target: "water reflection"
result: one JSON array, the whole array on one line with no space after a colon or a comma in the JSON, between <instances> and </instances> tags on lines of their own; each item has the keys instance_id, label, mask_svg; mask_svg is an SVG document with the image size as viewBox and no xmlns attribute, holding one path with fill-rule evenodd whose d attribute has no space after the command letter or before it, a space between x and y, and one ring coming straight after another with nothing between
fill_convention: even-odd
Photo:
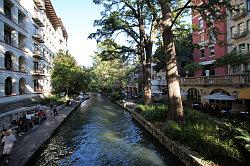
<instances>
[{"instance_id":1,"label":"water reflection","mask_svg":"<svg viewBox=\"0 0 250 166\"><path fill-rule=\"evenodd\" d=\"M162 166L163 165L181 165L181 163L171 154L157 142L150 135L131 119L131 115L104 97L96 95L83 104L81 108L74 112L71 116L51 139L42 151L40 155L35 161L35 165L85 165L89 166L114 165L114 166L121 165L135 165L139 166L156 165Z\"/></svg>"}]
</instances>

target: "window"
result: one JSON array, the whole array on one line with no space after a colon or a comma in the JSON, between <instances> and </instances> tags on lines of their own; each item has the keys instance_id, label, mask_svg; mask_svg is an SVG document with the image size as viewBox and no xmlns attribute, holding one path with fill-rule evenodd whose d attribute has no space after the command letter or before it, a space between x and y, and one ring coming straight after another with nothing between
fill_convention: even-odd
<instances>
[{"instance_id":1,"label":"window","mask_svg":"<svg viewBox=\"0 0 250 166\"><path fill-rule=\"evenodd\" d=\"M215 54L214 50L214 46L213 46L211 47L210 48L210 56L214 56Z\"/></svg>"},{"instance_id":2,"label":"window","mask_svg":"<svg viewBox=\"0 0 250 166\"><path fill-rule=\"evenodd\" d=\"M5 65L5 69L8 70L12 70L12 53L8 52L6 52L5 55L4 63Z\"/></svg>"},{"instance_id":3,"label":"window","mask_svg":"<svg viewBox=\"0 0 250 166\"><path fill-rule=\"evenodd\" d=\"M232 27L231 28L231 38L235 37L234 36L237 32L236 31L236 27L234 26Z\"/></svg>"},{"instance_id":4,"label":"window","mask_svg":"<svg viewBox=\"0 0 250 166\"><path fill-rule=\"evenodd\" d=\"M246 53L246 50L244 42L243 44L240 44L239 47L239 52L244 53Z\"/></svg>"},{"instance_id":5,"label":"window","mask_svg":"<svg viewBox=\"0 0 250 166\"><path fill-rule=\"evenodd\" d=\"M200 19L199 22L199 27L201 30L204 26L204 24L203 19Z\"/></svg>"},{"instance_id":6,"label":"window","mask_svg":"<svg viewBox=\"0 0 250 166\"><path fill-rule=\"evenodd\" d=\"M247 31L250 32L250 20L247 20Z\"/></svg>"},{"instance_id":7,"label":"window","mask_svg":"<svg viewBox=\"0 0 250 166\"><path fill-rule=\"evenodd\" d=\"M231 74L236 74L240 73L240 65L235 65L237 66L232 66L232 71L233 73Z\"/></svg>"},{"instance_id":8,"label":"window","mask_svg":"<svg viewBox=\"0 0 250 166\"><path fill-rule=\"evenodd\" d=\"M38 91L39 87L39 84L37 79L34 79L34 91Z\"/></svg>"},{"instance_id":9,"label":"window","mask_svg":"<svg viewBox=\"0 0 250 166\"><path fill-rule=\"evenodd\" d=\"M11 43L12 39L11 41L11 30L6 27L5 29L4 27L4 40L7 44L11 45L12 41Z\"/></svg>"},{"instance_id":10,"label":"window","mask_svg":"<svg viewBox=\"0 0 250 166\"><path fill-rule=\"evenodd\" d=\"M34 62L34 71L35 73L38 69L38 65L39 67L38 62Z\"/></svg>"},{"instance_id":11,"label":"window","mask_svg":"<svg viewBox=\"0 0 250 166\"><path fill-rule=\"evenodd\" d=\"M247 44L247 51L249 54L250 50L250 44Z\"/></svg>"},{"instance_id":12,"label":"window","mask_svg":"<svg viewBox=\"0 0 250 166\"><path fill-rule=\"evenodd\" d=\"M210 32L209 35L210 43L216 43L216 38L213 32Z\"/></svg>"},{"instance_id":13,"label":"window","mask_svg":"<svg viewBox=\"0 0 250 166\"><path fill-rule=\"evenodd\" d=\"M6 78L5 83L5 93L7 96L12 94L12 79L13 78L10 77Z\"/></svg>"},{"instance_id":14,"label":"window","mask_svg":"<svg viewBox=\"0 0 250 166\"><path fill-rule=\"evenodd\" d=\"M245 23L242 23L238 24L238 30L239 34L241 34L245 31L244 24Z\"/></svg>"},{"instance_id":15,"label":"window","mask_svg":"<svg viewBox=\"0 0 250 166\"><path fill-rule=\"evenodd\" d=\"M202 58L205 57L205 50L203 49L200 50L201 56Z\"/></svg>"},{"instance_id":16,"label":"window","mask_svg":"<svg viewBox=\"0 0 250 166\"><path fill-rule=\"evenodd\" d=\"M4 1L4 13L7 18L11 20L11 4L10 4L6 1Z\"/></svg>"},{"instance_id":17,"label":"window","mask_svg":"<svg viewBox=\"0 0 250 166\"><path fill-rule=\"evenodd\" d=\"M245 71L250 71L250 63L247 63L245 66Z\"/></svg>"},{"instance_id":18,"label":"window","mask_svg":"<svg viewBox=\"0 0 250 166\"><path fill-rule=\"evenodd\" d=\"M201 33L200 38L200 42L204 42L205 40L204 33Z\"/></svg>"},{"instance_id":19,"label":"window","mask_svg":"<svg viewBox=\"0 0 250 166\"><path fill-rule=\"evenodd\" d=\"M246 0L247 10L248 11L250 11L250 0Z\"/></svg>"}]
</instances>

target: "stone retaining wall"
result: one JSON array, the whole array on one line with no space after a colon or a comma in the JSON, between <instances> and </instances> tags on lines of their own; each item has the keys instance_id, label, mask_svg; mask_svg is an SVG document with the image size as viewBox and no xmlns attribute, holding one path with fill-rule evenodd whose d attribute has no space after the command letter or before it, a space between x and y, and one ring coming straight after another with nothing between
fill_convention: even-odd
<instances>
[{"instance_id":1,"label":"stone retaining wall","mask_svg":"<svg viewBox=\"0 0 250 166\"><path fill-rule=\"evenodd\" d=\"M33 97L26 99L18 101L8 102L9 103L0 104L0 113L8 112L8 111L23 107L26 107L34 105L33 101L36 101L41 99L41 96L36 96L34 97Z\"/></svg>"},{"instance_id":2,"label":"stone retaining wall","mask_svg":"<svg viewBox=\"0 0 250 166\"><path fill-rule=\"evenodd\" d=\"M149 132L160 142L169 150L181 160L185 165L190 166L201 166L199 165L206 166L212 166L217 165L211 162L209 164L201 159L203 158L196 153L192 151L188 148L177 143L168 138L164 133L155 127L154 126L154 125L147 121L139 114L133 111L132 113L132 117L139 123Z\"/></svg>"}]
</instances>

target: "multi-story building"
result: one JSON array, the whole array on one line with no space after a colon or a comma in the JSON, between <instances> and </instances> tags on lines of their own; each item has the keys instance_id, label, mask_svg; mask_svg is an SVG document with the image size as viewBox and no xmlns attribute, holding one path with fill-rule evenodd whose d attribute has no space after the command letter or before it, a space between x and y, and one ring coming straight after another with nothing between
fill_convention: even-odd
<instances>
[{"instance_id":1,"label":"multi-story building","mask_svg":"<svg viewBox=\"0 0 250 166\"><path fill-rule=\"evenodd\" d=\"M242 73L242 71L247 70L249 65L243 66L236 66L233 73L228 71L229 67L225 68L213 68L212 65L219 57L224 56L227 52L231 52L232 50L245 52L249 51L249 37L248 24L250 24L249 19L249 0L232 0L232 4L235 4L239 8L238 12L231 14L225 22L215 23L214 26L218 27L222 33L216 41L212 34L205 34L207 27L198 12L193 11L192 16L192 23L200 28L200 30L193 33L193 43L201 45L199 49L194 50L194 61L203 65L206 68L201 72L197 72L194 77L180 78L181 90L183 93L187 94L187 98L192 101L199 101L203 103L209 103L220 107L227 106L231 107L235 110L239 111L249 111L250 107L250 73ZM228 49L226 45L223 46L219 45L217 41L224 41L229 44ZM198 5L203 2L199 0L195 0L192 2Z\"/></svg>"},{"instance_id":2,"label":"multi-story building","mask_svg":"<svg viewBox=\"0 0 250 166\"><path fill-rule=\"evenodd\" d=\"M236 51L245 53L250 52L250 12L250 0L232 0L232 5L234 5L236 9L239 9L233 13L229 13L227 21L227 27L228 31L227 35L228 47L228 52ZM247 63L243 65L243 64L230 67L231 70L229 71L231 74L235 74L244 73L250 71L250 63Z\"/></svg>"},{"instance_id":3,"label":"multi-story building","mask_svg":"<svg viewBox=\"0 0 250 166\"><path fill-rule=\"evenodd\" d=\"M197 26L198 30L194 31L192 35L193 43L194 44L198 44L200 48L195 48L193 52L194 58L194 62L198 63L202 65L203 65L203 71L196 72L194 76L202 76L217 75L226 74L226 72L224 68L213 68L213 64L216 60L217 59L226 54L227 50L227 49L226 45L221 45L222 42L226 43L227 39L226 33L227 31L226 20L218 23L218 22L214 23L214 26L217 27L222 34L218 35L216 40L215 35L208 29L211 28L207 26L204 20L198 12L193 11L192 14L192 24ZM195 0L195 5L199 5L203 1L199 0ZM207 14L209 18L209 13L207 13Z\"/></svg>"},{"instance_id":4,"label":"multi-story building","mask_svg":"<svg viewBox=\"0 0 250 166\"><path fill-rule=\"evenodd\" d=\"M50 0L0 0L0 100L3 99L9 98L26 94L42 93L51 92L50 76L54 54L61 50L67 50L67 40L68 36L61 19L57 16Z\"/></svg>"}]
</instances>

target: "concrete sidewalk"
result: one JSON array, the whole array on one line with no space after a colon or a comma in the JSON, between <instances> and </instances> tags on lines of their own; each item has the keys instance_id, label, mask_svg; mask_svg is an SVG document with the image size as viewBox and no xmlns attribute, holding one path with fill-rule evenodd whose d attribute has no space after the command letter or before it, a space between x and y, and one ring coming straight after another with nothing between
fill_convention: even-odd
<instances>
[{"instance_id":1,"label":"concrete sidewalk","mask_svg":"<svg viewBox=\"0 0 250 166\"><path fill-rule=\"evenodd\" d=\"M76 102L73 107L64 107L62 110L58 111L59 116L55 117L50 115L47 115L47 120L43 122L39 125L35 127L37 128L32 129L30 133L25 135L25 136L18 137L17 140L15 147L14 147L11 155L12 159L10 160L8 165L13 166L21 166L25 165L32 156L38 150L40 146L48 140L54 132L61 124L70 114L71 112L81 104L80 102ZM0 163L0 165L5 165L2 163Z\"/></svg>"}]
</instances>

